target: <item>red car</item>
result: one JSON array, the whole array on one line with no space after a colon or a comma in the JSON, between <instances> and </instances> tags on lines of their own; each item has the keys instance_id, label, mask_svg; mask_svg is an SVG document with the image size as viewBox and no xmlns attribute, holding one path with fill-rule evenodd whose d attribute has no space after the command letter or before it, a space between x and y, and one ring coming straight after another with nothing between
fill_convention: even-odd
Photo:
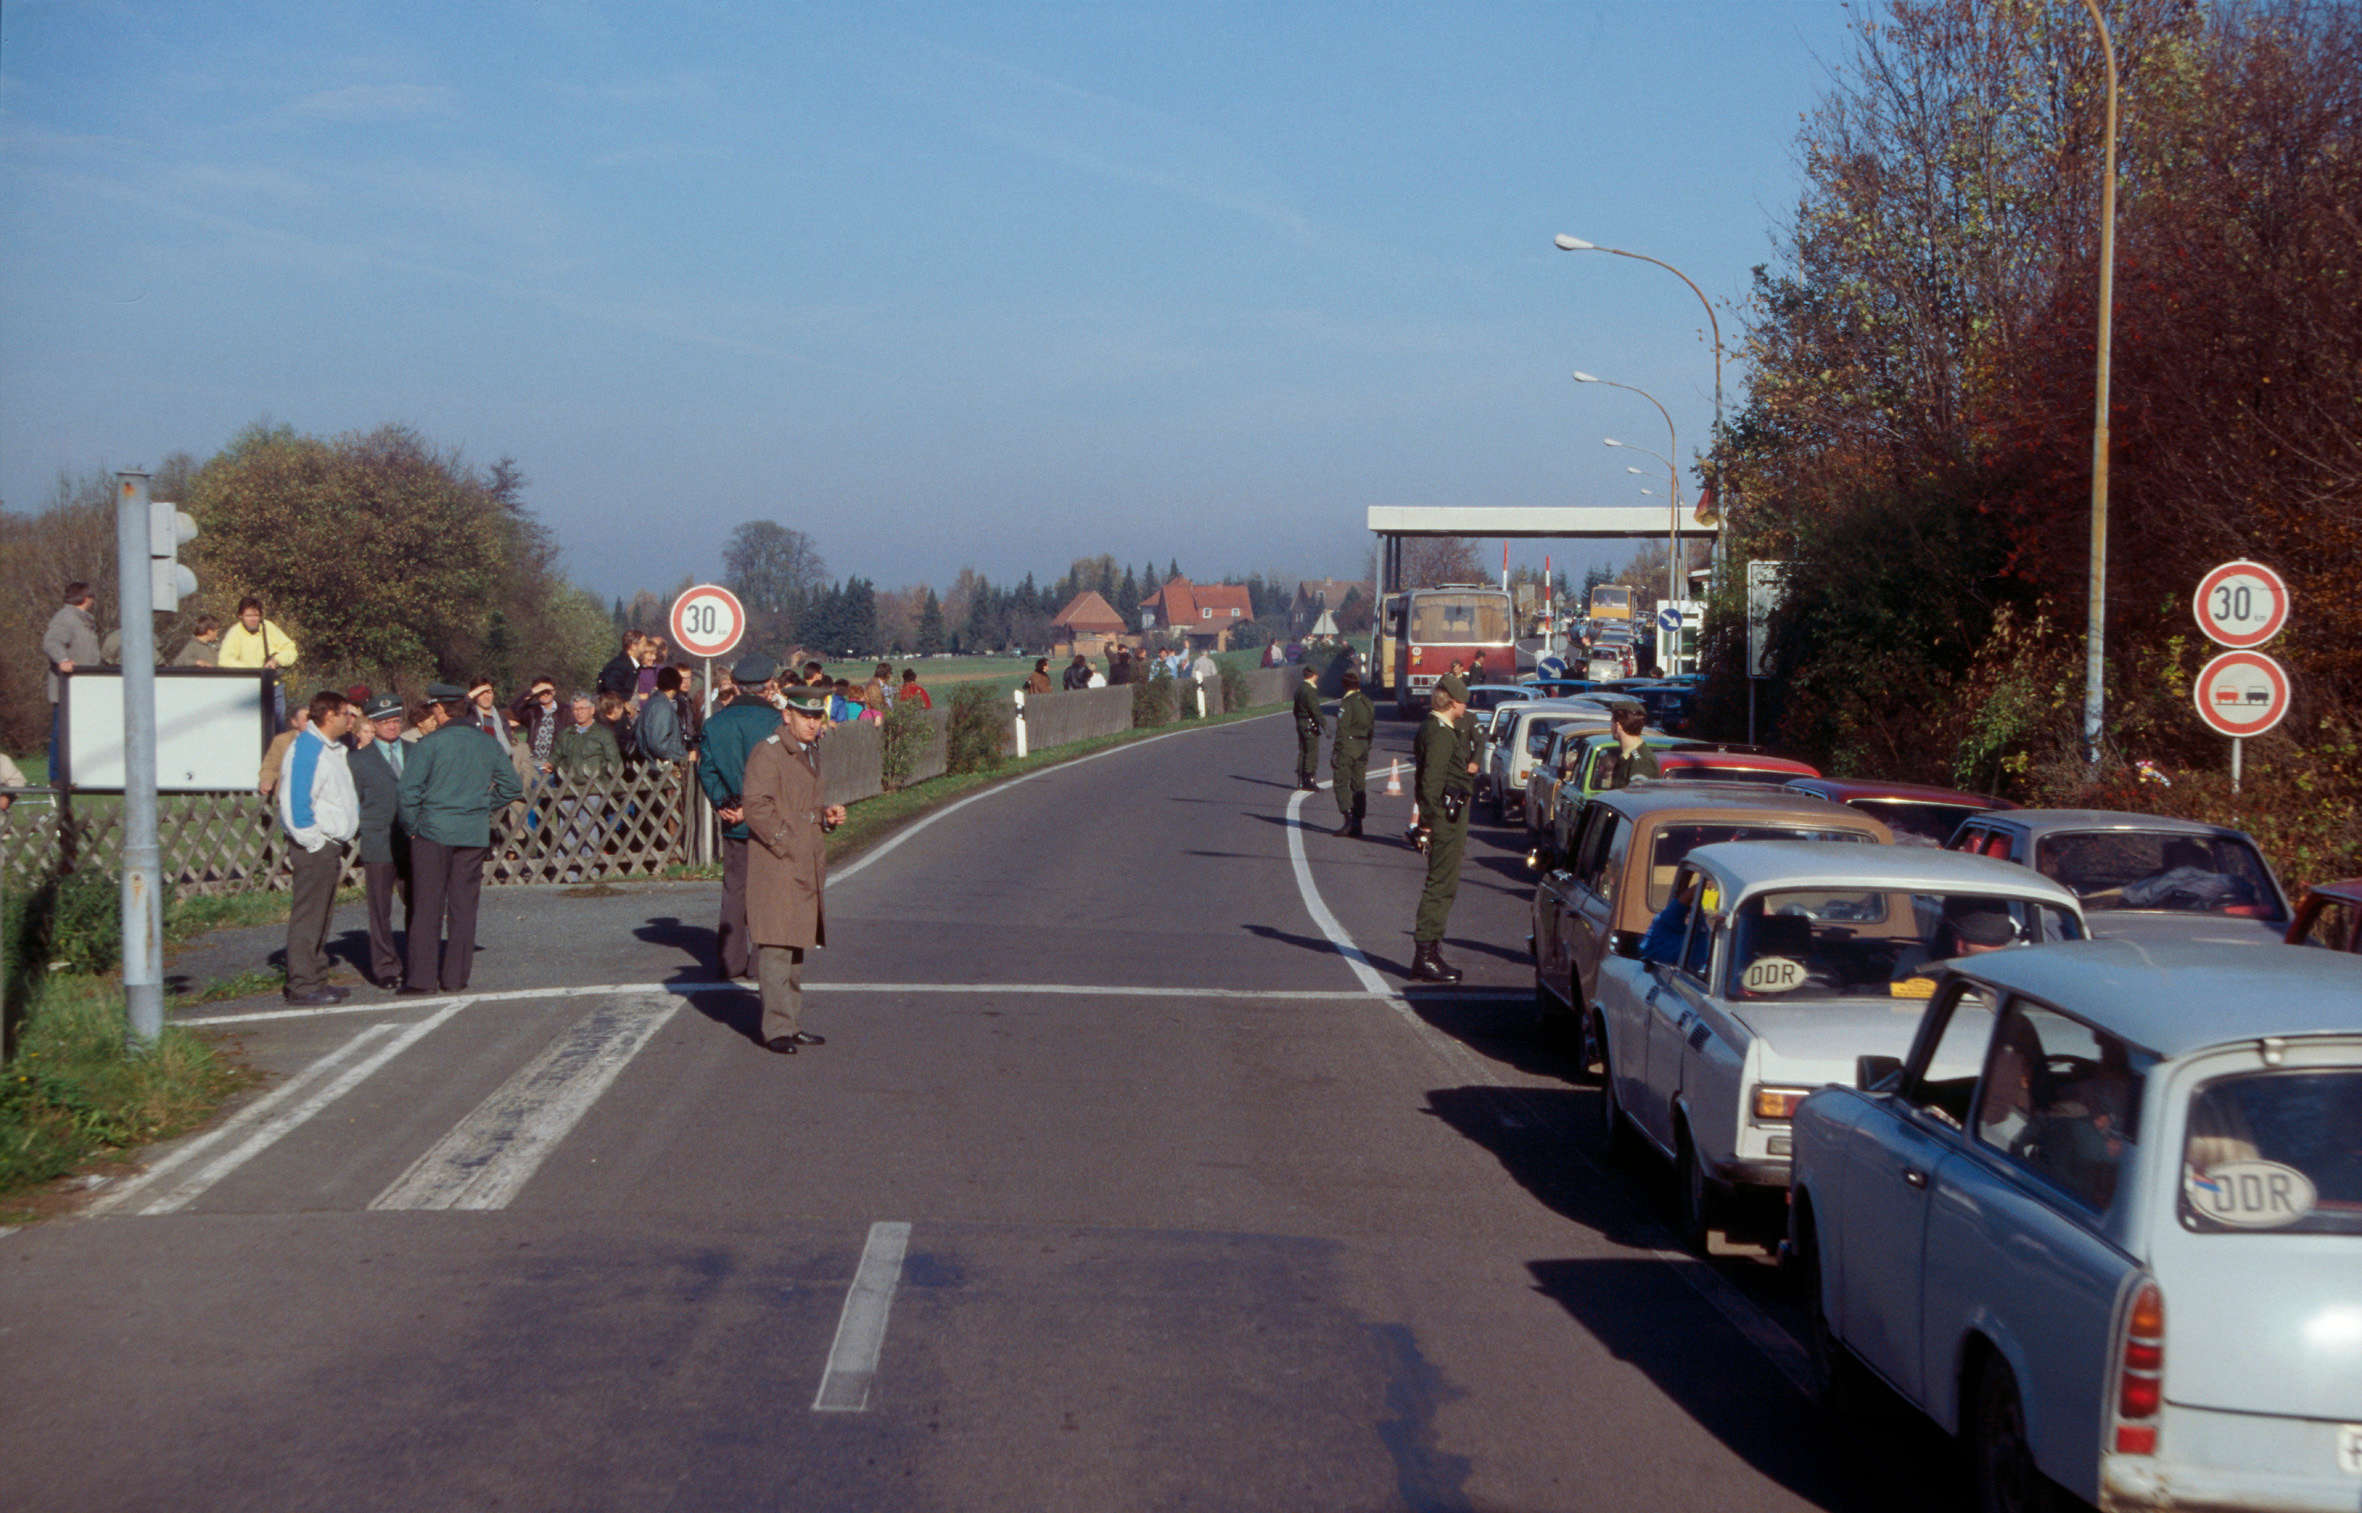
<instances>
[{"instance_id":1,"label":"red car","mask_svg":"<svg viewBox=\"0 0 2362 1513\"><path fill-rule=\"evenodd\" d=\"M1816 777L1790 782L1786 787L1854 807L1883 820L1894 832L1897 843L1943 846L1966 818L1978 813L2017 808L2017 804L1988 795L1927 785L1876 780Z\"/></svg>"},{"instance_id":2,"label":"red car","mask_svg":"<svg viewBox=\"0 0 2362 1513\"><path fill-rule=\"evenodd\" d=\"M2362 953L2362 879L2351 879L2311 886L2304 893L2285 938L2288 944L2317 946L2344 953Z\"/></svg>"},{"instance_id":3,"label":"red car","mask_svg":"<svg viewBox=\"0 0 2362 1513\"><path fill-rule=\"evenodd\" d=\"M1776 785L1789 784L1794 779L1819 777L1818 769L1801 761L1771 755L1743 746L1691 745L1658 751L1659 777L1667 781L1730 781Z\"/></svg>"}]
</instances>

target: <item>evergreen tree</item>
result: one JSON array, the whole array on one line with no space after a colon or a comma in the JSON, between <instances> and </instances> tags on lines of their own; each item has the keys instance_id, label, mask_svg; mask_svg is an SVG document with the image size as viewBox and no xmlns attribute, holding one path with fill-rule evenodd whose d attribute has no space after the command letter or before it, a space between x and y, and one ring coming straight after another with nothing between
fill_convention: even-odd
<instances>
[{"instance_id":1,"label":"evergreen tree","mask_svg":"<svg viewBox=\"0 0 2362 1513\"><path fill-rule=\"evenodd\" d=\"M930 587L926 592L921 611L917 633L917 652L923 656L929 656L945 651L946 631L941 604L934 590Z\"/></svg>"}]
</instances>

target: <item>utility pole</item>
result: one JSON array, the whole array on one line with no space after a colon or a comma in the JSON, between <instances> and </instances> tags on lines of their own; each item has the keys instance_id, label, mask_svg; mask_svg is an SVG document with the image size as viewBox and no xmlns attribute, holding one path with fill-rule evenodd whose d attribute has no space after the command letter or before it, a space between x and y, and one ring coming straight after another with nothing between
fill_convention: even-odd
<instances>
[{"instance_id":1,"label":"utility pole","mask_svg":"<svg viewBox=\"0 0 2362 1513\"><path fill-rule=\"evenodd\" d=\"M118 474L119 600L122 618L122 689L124 728L124 833L121 880L123 973L126 1003L126 1043L134 1052L152 1047L163 1025L161 974L160 852L158 839L157 752L155 707L154 582L148 473L128 471Z\"/></svg>"}]
</instances>

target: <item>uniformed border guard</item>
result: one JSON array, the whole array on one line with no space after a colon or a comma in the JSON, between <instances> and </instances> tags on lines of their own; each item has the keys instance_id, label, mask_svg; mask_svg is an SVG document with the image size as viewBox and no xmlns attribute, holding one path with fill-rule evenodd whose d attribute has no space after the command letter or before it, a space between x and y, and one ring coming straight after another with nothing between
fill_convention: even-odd
<instances>
[{"instance_id":1,"label":"uniformed border guard","mask_svg":"<svg viewBox=\"0 0 2362 1513\"><path fill-rule=\"evenodd\" d=\"M744 821L751 840L748 862L748 916L762 1000L761 1044L782 1055L824 1043L824 1038L800 1028L800 969L806 951L825 944L823 898L826 870L826 834L846 819L844 806L826 804L817 744L828 724L828 697L817 687L788 692L781 727L756 745L745 761L743 800Z\"/></svg>"},{"instance_id":2,"label":"uniformed border guard","mask_svg":"<svg viewBox=\"0 0 2362 1513\"><path fill-rule=\"evenodd\" d=\"M1377 715L1373 703L1362 690L1359 672L1348 670L1342 676L1344 692L1339 704L1332 756L1333 793L1344 821L1336 832L1337 836L1361 838L1366 807L1366 768Z\"/></svg>"},{"instance_id":3,"label":"uniformed border guard","mask_svg":"<svg viewBox=\"0 0 2362 1513\"><path fill-rule=\"evenodd\" d=\"M1440 944L1458 886L1473 799L1473 722L1467 718L1466 685L1458 675L1446 675L1432 694L1430 715L1422 721L1414 742L1419 841L1427 855L1427 873L1415 916L1412 980L1448 983L1459 981L1463 974L1440 957Z\"/></svg>"},{"instance_id":4,"label":"uniformed border guard","mask_svg":"<svg viewBox=\"0 0 2362 1513\"><path fill-rule=\"evenodd\" d=\"M742 660L730 673L737 692L734 701L706 721L697 766L698 781L722 824L723 885L716 934L716 965L725 981L754 976L754 955L748 928L748 833L741 805L746 763L753 749L777 730L782 720L771 693L780 669L769 659L758 655Z\"/></svg>"},{"instance_id":5,"label":"uniformed border guard","mask_svg":"<svg viewBox=\"0 0 2362 1513\"><path fill-rule=\"evenodd\" d=\"M1308 662L1304 667L1293 698L1293 714L1298 740L1296 787L1302 791L1317 788L1316 776L1320 743L1325 728L1316 681L1316 671Z\"/></svg>"}]
</instances>

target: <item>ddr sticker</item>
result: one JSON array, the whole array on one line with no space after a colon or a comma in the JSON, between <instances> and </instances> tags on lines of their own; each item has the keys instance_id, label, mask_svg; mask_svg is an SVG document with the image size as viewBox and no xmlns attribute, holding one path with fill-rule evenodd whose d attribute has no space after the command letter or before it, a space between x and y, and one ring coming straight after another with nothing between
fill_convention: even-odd
<instances>
[{"instance_id":1,"label":"ddr sticker","mask_svg":"<svg viewBox=\"0 0 2362 1513\"><path fill-rule=\"evenodd\" d=\"M1808 975L1802 963L1785 957L1769 956L1756 959L1744 970L1742 988L1751 993L1783 993L1801 986Z\"/></svg>"},{"instance_id":2,"label":"ddr sticker","mask_svg":"<svg viewBox=\"0 0 2362 1513\"><path fill-rule=\"evenodd\" d=\"M1936 985L1935 979L1923 976L1915 976L1888 983L1890 996L1899 999L1925 1000L1932 998Z\"/></svg>"},{"instance_id":3,"label":"ddr sticker","mask_svg":"<svg viewBox=\"0 0 2362 1513\"><path fill-rule=\"evenodd\" d=\"M2297 1223L2313 1212L2317 1196L2313 1182L2302 1172L2283 1164L2261 1160L2236 1160L2218 1164L2205 1172L2190 1170L2185 1179L2185 1194L2197 1216L2226 1227L2254 1230L2274 1229Z\"/></svg>"}]
</instances>

